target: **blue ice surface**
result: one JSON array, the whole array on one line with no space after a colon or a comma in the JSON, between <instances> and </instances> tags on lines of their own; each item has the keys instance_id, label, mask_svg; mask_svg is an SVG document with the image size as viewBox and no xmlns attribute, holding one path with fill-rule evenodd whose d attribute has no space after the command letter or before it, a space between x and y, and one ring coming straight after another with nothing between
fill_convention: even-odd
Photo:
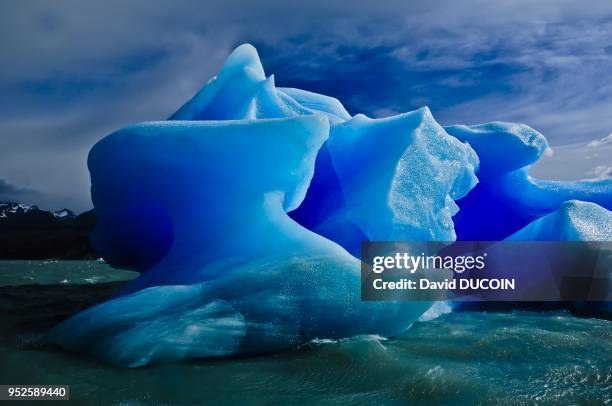
<instances>
[{"instance_id":1,"label":"blue ice surface","mask_svg":"<svg viewBox=\"0 0 612 406\"><path fill-rule=\"evenodd\" d=\"M464 196L477 182L474 172L479 159L470 147L447 134L435 120L427 107L411 112L381 119L373 119L360 114L352 117L337 99L298 89L275 88L273 75L267 78L255 49L248 45L237 48L228 58L218 75L169 119L176 120L263 119L319 114L324 114L330 121L329 138L319 152L315 166L315 173L304 202L290 213L291 218L311 230L338 243L355 256L359 256L361 240L436 240L451 241L455 239L452 217L458 209L454 201Z\"/></svg>"},{"instance_id":2,"label":"blue ice surface","mask_svg":"<svg viewBox=\"0 0 612 406\"><path fill-rule=\"evenodd\" d=\"M323 236L337 242L355 256L359 255L361 240L376 240L453 241L455 237L452 218L458 209L454 201L464 196L477 182L474 172L479 160L470 147L449 136L434 119L427 107L415 111L381 119L372 119L359 114L346 121L332 126L326 148L317 163L312 188L301 206L291 214L292 218Z\"/></svg>"},{"instance_id":3,"label":"blue ice surface","mask_svg":"<svg viewBox=\"0 0 612 406\"><path fill-rule=\"evenodd\" d=\"M532 241L612 241L612 212L594 203L571 200L563 203L559 209L534 221L510 236L505 240Z\"/></svg>"},{"instance_id":4,"label":"blue ice surface","mask_svg":"<svg viewBox=\"0 0 612 406\"><path fill-rule=\"evenodd\" d=\"M141 271L141 276L127 284L115 298L80 312L52 329L49 340L67 349L90 353L116 365L132 367L190 358L259 353L289 348L316 339L334 339L365 334L391 336L401 333L429 309L432 302L361 302L359 244L365 240L427 240L452 241L457 237L491 235L489 228L501 227L496 234L503 238L556 209L567 199L594 201L609 208L611 195L609 182L559 184L529 179L524 168L539 157L546 145L544 137L524 125L496 123L469 127L440 127L427 108L379 119L349 114L337 99L298 89L276 88L273 76L266 77L255 48L242 44L228 58L218 74L166 121L137 124L118 130L94 145L87 160L92 182L92 196L98 219L92 242L110 265ZM606 226L597 218L585 217L592 227ZM541 238L538 230L524 232L528 238Z\"/></svg>"},{"instance_id":5,"label":"blue ice surface","mask_svg":"<svg viewBox=\"0 0 612 406\"><path fill-rule=\"evenodd\" d=\"M397 335L407 328L432 304L428 302L364 302L360 300L360 262L336 243L308 230L291 219L286 212L301 203L313 173L316 155L329 133L329 121L323 114L279 119L216 121L169 121L138 124L117 131L95 145L89 155L89 166L92 176L92 196L104 235L96 235L96 241L115 238L114 232L121 232L114 218L125 209L153 216L127 225L119 241L129 242L122 250L110 244L103 256L112 264L123 263L129 249L134 250L130 263L149 264L151 259L147 254L150 240L151 223L172 224L172 242L163 258L126 286L118 297L81 312L54 328L50 335L52 341L68 349L91 353L113 364L130 367L188 358L257 353L287 348L318 338L336 339L361 334Z\"/></svg>"},{"instance_id":6,"label":"blue ice surface","mask_svg":"<svg viewBox=\"0 0 612 406\"><path fill-rule=\"evenodd\" d=\"M556 211L568 200L577 200L595 203L608 210L612 210L612 179L589 180L570 182L542 180L530 177L528 173L529 166L539 159L548 145L544 136L535 130L523 124L493 122L471 126L460 125L445 127L446 132L463 142L467 142L476 152L480 160L480 164L477 175L480 182L467 196L457 202L460 210L453 220L458 239L463 240L487 240L494 241L503 240L539 218ZM592 218L593 227L603 228L606 224L598 224L598 218Z\"/></svg>"}]
</instances>

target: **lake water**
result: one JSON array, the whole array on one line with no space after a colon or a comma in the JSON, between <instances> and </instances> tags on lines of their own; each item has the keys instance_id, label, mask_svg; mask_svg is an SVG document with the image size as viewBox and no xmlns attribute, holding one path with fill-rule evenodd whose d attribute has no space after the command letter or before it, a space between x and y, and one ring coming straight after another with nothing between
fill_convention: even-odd
<instances>
[{"instance_id":1,"label":"lake water","mask_svg":"<svg viewBox=\"0 0 612 406\"><path fill-rule=\"evenodd\" d=\"M123 404L127 405L228 403L267 404L307 403L324 404L452 404L465 403L492 404L612 404L612 322L594 318L577 318L566 312L463 312L446 314L426 322L419 322L399 337L388 340L370 336L331 342L317 342L292 351L256 357L219 360L200 360L128 370L110 367L94 359L41 346L37 341L48 328L87 305L108 297L127 280L135 277L134 273L116 270L94 261L0 261L0 384L70 384L70 399L87 404Z\"/></svg>"}]
</instances>

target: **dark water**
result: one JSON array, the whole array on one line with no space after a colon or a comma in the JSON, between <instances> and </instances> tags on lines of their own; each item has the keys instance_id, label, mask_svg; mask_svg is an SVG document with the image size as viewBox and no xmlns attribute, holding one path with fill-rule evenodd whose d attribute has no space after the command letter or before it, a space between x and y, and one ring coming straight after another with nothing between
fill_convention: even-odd
<instances>
[{"instance_id":1,"label":"dark water","mask_svg":"<svg viewBox=\"0 0 612 406\"><path fill-rule=\"evenodd\" d=\"M111 270L104 265L84 262L45 263L39 262L0 262L0 384L69 384L71 399L83 404L122 404L126 405L227 403L268 404L306 403L325 404L548 404L612 404L612 322L593 318L578 318L564 312L466 312L446 314L430 321L417 323L401 336L388 340L375 337L359 337L338 342L319 342L290 352L249 358L210 361L202 360L129 370L110 367L98 361L38 345L38 339L46 329L89 303L101 300L110 295L133 274Z\"/></svg>"}]
</instances>

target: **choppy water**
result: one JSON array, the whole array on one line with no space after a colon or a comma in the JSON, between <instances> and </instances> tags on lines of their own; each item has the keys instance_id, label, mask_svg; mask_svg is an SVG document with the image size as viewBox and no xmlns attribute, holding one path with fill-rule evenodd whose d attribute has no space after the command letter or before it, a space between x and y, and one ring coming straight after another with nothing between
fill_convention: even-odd
<instances>
[{"instance_id":1,"label":"choppy water","mask_svg":"<svg viewBox=\"0 0 612 406\"><path fill-rule=\"evenodd\" d=\"M387 340L376 337L360 337L338 342L319 342L291 352L248 358L209 361L203 360L128 370L114 368L81 356L39 346L36 339L50 326L93 301L100 300L112 294L131 273L112 270L105 265L92 262L70 262L48 263L32 262L0 262L0 384L70 384L71 399L82 403L113 404L193 404L214 403L281 404L302 402L322 404L409 404L420 403L443 404L473 403L480 404L612 404L612 322L593 318L578 318L564 312L466 312L446 314L430 321L417 323L402 336Z\"/></svg>"},{"instance_id":2,"label":"choppy water","mask_svg":"<svg viewBox=\"0 0 612 406\"><path fill-rule=\"evenodd\" d=\"M66 261L49 260L43 261L32 261L28 260L22 261L0 261L0 286L48 285L61 284L82 285L131 280L139 275L135 272L115 269L102 262L82 260Z\"/></svg>"}]
</instances>

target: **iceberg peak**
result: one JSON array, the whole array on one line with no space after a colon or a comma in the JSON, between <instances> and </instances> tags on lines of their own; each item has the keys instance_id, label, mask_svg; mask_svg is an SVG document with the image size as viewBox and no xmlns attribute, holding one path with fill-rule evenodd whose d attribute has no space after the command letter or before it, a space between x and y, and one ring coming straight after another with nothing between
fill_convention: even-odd
<instances>
[{"instance_id":1,"label":"iceberg peak","mask_svg":"<svg viewBox=\"0 0 612 406\"><path fill-rule=\"evenodd\" d=\"M266 78L263 68L256 49L251 44L243 44L235 49L228 57L217 75L212 79L186 103L170 116L169 120L227 120L247 118L251 112L252 98Z\"/></svg>"},{"instance_id":2,"label":"iceberg peak","mask_svg":"<svg viewBox=\"0 0 612 406\"><path fill-rule=\"evenodd\" d=\"M250 70L261 80L265 80L265 72L257 51L255 47L249 43L245 43L235 48L225 61L220 71L220 75L228 72L246 69Z\"/></svg>"}]
</instances>

